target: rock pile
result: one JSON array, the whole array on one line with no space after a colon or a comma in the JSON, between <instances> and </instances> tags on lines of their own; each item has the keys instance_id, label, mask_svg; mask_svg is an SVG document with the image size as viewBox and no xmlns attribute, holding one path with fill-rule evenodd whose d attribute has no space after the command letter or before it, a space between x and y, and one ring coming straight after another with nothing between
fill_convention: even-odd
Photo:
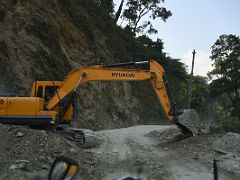
<instances>
[{"instance_id":1,"label":"rock pile","mask_svg":"<svg viewBox=\"0 0 240 180\"><path fill-rule=\"evenodd\" d=\"M87 177L93 177L98 172L96 168L97 164L96 160L94 160L92 153L86 152L71 141L68 140L58 134L57 134L43 130L32 129L28 127L0 125L0 144L1 148L0 159L0 179L27 179L32 173L37 172L45 172L46 175L49 170L51 165L56 157L60 156L64 156L72 158L78 161L80 165L81 169L77 179L83 179Z\"/></svg>"}]
</instances>

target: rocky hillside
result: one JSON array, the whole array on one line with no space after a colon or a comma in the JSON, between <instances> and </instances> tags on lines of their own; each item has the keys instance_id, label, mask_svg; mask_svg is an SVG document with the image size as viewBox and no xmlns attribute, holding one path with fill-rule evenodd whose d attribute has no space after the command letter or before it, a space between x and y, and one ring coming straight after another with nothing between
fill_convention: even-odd
<instances>
[{"instance_id":1,"label":"rocky hillside","mask_svg":"<svg viewBox=\"0 0 240 180\"><path fill-rule=\"evenodd\" d=\"M109 32L109 28L110 16L101 12L102 11L94 1L60 0L49 1L47 0L33 0L29 1L11 0L0 0L0 7L0 92L15 92L21 96L28 95L33 81L36 80L62 80L72 68L85 64L104 62L102 63L118 62L117 47L112 46L108 41L110 35L118 36L117 32ZM78 126L97 129L120 127L125 127L131 125L149 122L141 115L149 113L148 110L154 106L158 106L156 100L145 95L138 97L139 93L133 94L133 86L126 82L95 82L86 84L80 87L78 93L78 122L74 123ZM160 107L157 107L155 112L149 121L154 122L159 122ZM146 107L143 102L149 101L150 106ZM149 84L144 84L150 88Z\"/></svg>"}]
</instances>

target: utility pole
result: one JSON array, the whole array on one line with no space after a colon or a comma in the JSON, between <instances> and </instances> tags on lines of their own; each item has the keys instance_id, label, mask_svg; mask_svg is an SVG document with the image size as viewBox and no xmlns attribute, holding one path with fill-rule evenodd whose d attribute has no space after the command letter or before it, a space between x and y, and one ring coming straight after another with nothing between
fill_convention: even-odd
<instances>
[{"instance_id":1,"label":"utility pole","mask_svg":"<svg viewBox=\"0 0 240 180\"><path fill-rule=\"evenodd\" d=\"M188 101L187 108L190 109L191 107L192 92L192 88L193 74L194 65L196 50L195 52L195 48L192 53L193 54L192 63L191 71L189 83L188 96Z\"/></svg>"},{"instance_id":2,"label":"utility pole","mask_svg":"<svg viewBox=\"0 0 240 180\"><path fill-rule=\"evenodd\" d=\"M124 2L124 0L122 0L120 5L119 6L119 7L116 13L115 20L115 22L116 24L121 14Z\"/></svg>"}]
</instances>

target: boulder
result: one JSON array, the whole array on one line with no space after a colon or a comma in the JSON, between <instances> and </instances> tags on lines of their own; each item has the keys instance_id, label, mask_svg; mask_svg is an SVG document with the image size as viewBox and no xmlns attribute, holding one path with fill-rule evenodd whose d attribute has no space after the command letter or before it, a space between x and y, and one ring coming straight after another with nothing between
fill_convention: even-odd
<instances>
[{"instance_id":1,"label":"boulder","mask_svg":"<svg viewBox=\"0 0 240 180\"><path fill-rule=\"evenodd\" d=\"M213 148L215 151L224 152L227 154L232 153L238 155L240 155L240 134L236 133L234 133L228 132L230 133L226 133L223 137L216 140L213 144Z\"/></svg>"},{"instance_id":2,"label":"boulder","mask_svg":"<svg viewBox=\"0 0 240 180\"><path fill-rule=\"evenodd\" d=\"M194 136L195 136L202 132L201 129L202 129L202 125L201 125L199 116L197 112L193 109L187 109L182 112L184 113L179 116L179 122L184 125L192 131Z\"/></svg>"}]
</instances>

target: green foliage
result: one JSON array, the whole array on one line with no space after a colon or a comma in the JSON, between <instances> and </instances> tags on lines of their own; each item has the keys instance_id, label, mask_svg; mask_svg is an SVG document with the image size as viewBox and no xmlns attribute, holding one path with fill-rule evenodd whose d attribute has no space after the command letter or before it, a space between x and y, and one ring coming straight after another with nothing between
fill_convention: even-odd
<instances>
[{"instance_id":1,"label":"green foliage","mask_svg":"<svg viewBox=\"0 0 240 180\"><path fill-rule=\"evenodd\" d=\"M167 77L168 81L169 93L171 97L172 101L174 101L176 102L179 109L183 109L186 103L186 94L187 80L188 76L186 70L186 69L183 63L181 63L179 59L173 59L169 57L165 58L167 59L162 59L159 61L163 66L165 70Z\"/></svg>"},{"instance_id":2,"label":"green foliage","mask_svg":"<svg viewBox=\"0 0 240 180\"><path fill-rule=\"evenodd\" d=\"M232 117L231 112L233 108L231 107L231 103L227 101L225 97L223 96L221 96L216 102L212 104L212 109L214 113L215 117L215 123L218 124L222 125L223 130L227 131L228 132L234 132L239 133L240 131L240 122L236 117Z\"/></svg>"},{"instance_id":3,"label":"green foliage","mask_svg":"<svg viewBox=\"0 0 240 180\"><path fill-rule=\"evenodd\" d=\"M163 49L163 44L162 40L157 38L157 39L158 40L154 41L145 35L141 36L140 35L137 39L144 47L146 50L147 55L148 57L150 53L153 59L156 58L162 57L163 53L162 51Z\"/></svg>"},{"instance_id":4,"label":"green foliage","mask_svg":"<svg viewBox=\"0 0 240 180\"><path fill-rule=\"evenodd\" d=\"M222 123L223 129L227 132L231 132L240 133L240 121L236 118L230 117L232 118L228 119L229 120Z\"/></svg>"},{"instance_id":5,"label":"green foliage","mask_svg":"<svg viewBox=\"0 0 240 180\"><path fill-rule=\"evenodd\" d=\"M231 119L231 112L230 114L231 108L228 103L227 104L225 99L224 101L222 97L222 99L217 101L213 104L214 111L216 116L217 121L221 122L219 123L225 122L229 119Z\"/></svg>"},{"instance_id":6,"label":"green foliage","mask_svg":"<svg viewBox=\"0 0 240 180\"><path fill-rule=\"evenodd\" d=\"M127 9L125 9L122 16L128 23L128 25L134 33L143 33L144 31L149 34L155 34L158 32L157 31L153 26L150 20L145 21L140 25L139 26L140 21L144 16L148 16L148 18L154 20L158 18L159 18L164 21L167 21L165 20L173 14L165 8L159 6L165 1L163 0L128 0L127 5L126 3Z\"/></svg>"},{"instance_id":7,"label":"green foliage","mask_svg":"<svg viewBox=\"0 0 240 180\"><path fill-rule=\"evenodd\" d=\"M212 47L211 57L210 57L213 61L214 69L209 73L210 77L214 77L217 78L213 80L211 84L211 88L212 94L217 95L224 93L226 93L231 101L233 109L232 112L232 116L238 117L240 120L240 77L240 40L239 36L234 35L230 34L231 35L221 35L219 38Z\"/></svg>"},{"instance_id":8,"label":"green foliage","mask_svg":"<svg viewBox=\"0 0 240 180\"><path fill-rule=\"evenodd\" d=\"M105 11L109 13L113 13L114 9L114 7L113 0L101 0L101 6Z\"/></svg>"},{"instance_id":9,"label":"green foliage","mask_svg":"<svg viewBox=\"0 0 240 180\"><path fill-rule=\"evenodd\" d=\"M208 106L209 102L209 95L210 97L209 90L209 85L207 83L207 78L205 77L199 76L195 76L193 77L192 90L192 95L191 104L191 108L198 110L200 112L204 112Z\"/></svg>"}]
</instances>

